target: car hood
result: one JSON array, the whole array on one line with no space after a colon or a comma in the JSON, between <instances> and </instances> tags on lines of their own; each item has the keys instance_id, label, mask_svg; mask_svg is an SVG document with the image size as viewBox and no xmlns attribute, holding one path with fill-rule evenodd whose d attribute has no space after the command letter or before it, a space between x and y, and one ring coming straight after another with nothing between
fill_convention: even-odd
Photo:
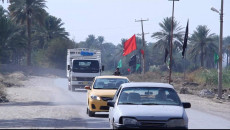
<instances>
[{"instance_id":1,"label":"car hood","mask_svg":"<svg viewBox=\"0 0 230 130\"><path fill-rule=\"evenodd\" d=\"M181 118L183 117L184 109L182 106L163 105L162 105L118 105L118 110L121 115L120 116L134 117L139 120L167 120L171 118Z\"/></svg>"},{"instance_id":2,"label":"car hood","mask_svg":"<svg viewBox=\"0 0 230 130\"><path fill-rule=\"evenodd\" d=\"M117 90L115 89L100 89L96 90L94 89L92 93L94 95L102 97L113 97L115 94Z\"/></svg>"}]
</instances>

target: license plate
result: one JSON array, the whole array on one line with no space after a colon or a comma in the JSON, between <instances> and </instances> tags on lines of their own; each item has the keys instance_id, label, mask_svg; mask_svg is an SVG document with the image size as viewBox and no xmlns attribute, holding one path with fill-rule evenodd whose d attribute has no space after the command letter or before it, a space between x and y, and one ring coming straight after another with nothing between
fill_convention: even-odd
<instances>
[{"instance_id":1,"label":"license plate","mask_svg":"<svg viewBox=\"0 0 230 130\"><path fill-rule=\"evenodd\" d=\"M84 80L83 85L88 85L90 83L86 81L85 82Z\"/></svg>"}]
</instances>

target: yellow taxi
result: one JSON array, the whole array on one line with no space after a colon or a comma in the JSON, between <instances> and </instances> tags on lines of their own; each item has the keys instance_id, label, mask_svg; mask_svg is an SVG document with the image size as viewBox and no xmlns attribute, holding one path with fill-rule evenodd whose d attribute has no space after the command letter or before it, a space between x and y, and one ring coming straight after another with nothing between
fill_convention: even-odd
<instances>
[{"instance_id":1,"label":"yellow taxi","mask_svg":"<svg viewBox=\"0 0 230 130\"><path fill-rule=\"evenodd\" d=\"M123 76L96 76L94 80L92 85L90 86L85 86L85 89L87 89L87 105L88 103L87 109L87 113L90 117L95 116L95 112L107 112L109 111L109 107L107 106L107 102L108 100L112 100L117 90L120 86L121 84L129 82L129 80L127 77Z\"/></svg>"}]
</instances>

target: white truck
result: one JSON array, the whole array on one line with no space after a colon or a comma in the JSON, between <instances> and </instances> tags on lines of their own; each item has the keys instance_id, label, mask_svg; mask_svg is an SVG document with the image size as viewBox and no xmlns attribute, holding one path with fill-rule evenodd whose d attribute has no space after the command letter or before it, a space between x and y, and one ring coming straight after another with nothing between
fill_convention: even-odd
<instances>
[{"instance_id":1,"label":"white truck","mask_svg":"<svg viewBox=\"0 0 230 130\"><path fill-rule=\"evenodd\" d=\"M67 71L68 85L68 89L71 91L75 91L76 89L80 91L84 90L84 87L87 85L91 85L93 81L94 77L101 75L102 71L104 71L104 66L101 65L101 51L99 50L90 49L86 48L76 48L74 49L68 49L67 52Z\"/></svg>"}]
</instances>

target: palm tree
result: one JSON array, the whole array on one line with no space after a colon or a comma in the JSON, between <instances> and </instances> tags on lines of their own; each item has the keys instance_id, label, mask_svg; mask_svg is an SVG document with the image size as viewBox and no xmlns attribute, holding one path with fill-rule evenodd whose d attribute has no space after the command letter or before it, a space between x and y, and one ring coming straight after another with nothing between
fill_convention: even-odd
<instances>
[{"instance_id":1,"label":"palm tree","mask_svg":"<svg viewBox=\"0 0 230 130\"><path fill-rule=\"evenodd\" d=\"M223 52L227 54L227 66L229 66L229 62L230 50L230 36L229 36L225 38L224 37L224 41L223 44L224 42L223 48Z\"/></svg>"},{"instance_id":2,"label":"palm tree","mask_svg":"<svg viewBox=\"0 0 230 130\"><path fill-rule=\"evenodd\" d=\"M207 61L210 56L213 62L214 53L217 52L217 46L214 42L215 36L214 34L208 34L210 33L210 29L206 28L208 27L206 26L199 25L196 29L192 35L190 40L191 42L191 49L190 47L189 52L191 59L195 59L195 61L199 54L200 56L200 63L201 67L204 67L204 55Z\"/></svg>"},{"instance_id":3,"label":"palm tree","mask_svg":"<svg viewBox=\"0 0 230 130\"><path fill-rule=\"evenodd\" d=\"M44 23L45 10L43 9L46 7L45 2L45 0L10 0L10 4L9 8L10 14L13 20L18 24L24 25L24 23L27 27L27 34L28 38L27 43L27 65L30 66L31 66L31 53L32 49L31 44L31 30L32 22L39 22L40 24Z\"/></svg>"},{"instance_id":4,"label":"palm tree","mask_svg":"<svg viewBox=\"0 0 230 130\"><path fill-rule=\"evenodd\" d=\"M38 49L44 48L42 49L46 49L49 42L50 41L53 39L57 38L61 38L68 39L69 33L64 30L66 29L62 27L64 24L60 18L55 18L57 17L52 16L47 13L47 15L45 19L45 23L43 27L40 27L37 23L36 26L34 28L35 31L33 40L36 41L40 42L39 43L40 48Z\"/></svg>"},{"instance_id":5,"label":"palm tree","mask_svg":"<svg viewBox=\"0 0 230 130\"><path fill-rule=\"evenodd\" d=\"M19 64L19 60L24 56L24 49L25 47L23 43L25 40L25 28L23 31L22 27L18 26L12 22L12 21L9 16L9 14L6 10L5 11L1 5L0 8L0 48L1 62L6 63L14 63Z\"/></svg>"},{"instance_id":6,"label":"palm tree","mask_svg":"<svg viewBox=\"0 0 230 130\"><path fill-rule=\"evenodd\" d=\"M170 46L171 32L171 24L172 18L167 17L161 22L163 23L159 23L160 26L162 30L159 32L155 32L151 37L158 40L154 46L155 47L161 50L162 51L166 49L167 47L168 51ZM182 31L183 28L179 25L179 21L178 23L175 19L173 22L173 29L174 33L173 36L174 52L177 49L181 49L182 47L182 43L184 31Z\"/></svg>"}]
</instances>

